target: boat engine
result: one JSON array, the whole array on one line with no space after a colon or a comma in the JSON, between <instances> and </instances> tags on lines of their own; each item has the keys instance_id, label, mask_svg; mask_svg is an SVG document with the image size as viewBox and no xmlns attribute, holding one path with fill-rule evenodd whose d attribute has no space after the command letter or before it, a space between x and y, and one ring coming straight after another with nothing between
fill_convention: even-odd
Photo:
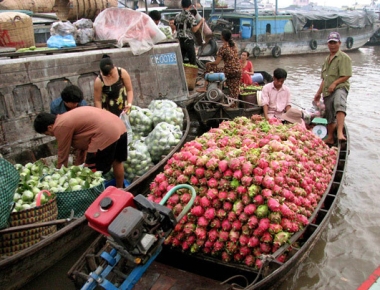
<instances>
[{"instance_id":1,"label":"boat engine","mask_svg":"<svg viewBox=\"0 0 380 290\"><path fill-rule=\"evenodd\" d=\"M209 82L208 83L206 94L207 99L210 101L214 102L218 102L222 101L225 96L224 92L223 91L223 86L226 79L224 73L207 73L205 76L205 81Z\"/></svg>"},{"instance_id":2,"label":"boat engine","mask_svg":"<svg viewBox=\"0 0 380 290\"><path fill-rule=\"evenodd\" d=\"M170 234L179 220L187 213L192 206L196 196L194 188L186 184L174 186L164 197L160 203L153 202L140 194L135 197L130 193L112 186L107 187L105 191L92 203L85 213L89 226L108 237L106 242L112 247L111 251L104 251L101 255L105 262L90 274L86 283L81 289L94 289L99 285L106 289L115 289L112 281L108 280L108 276L113 270L118 271L122 268L129 270L122 275L124 282L116 281L121 285L119 289L132 289L142 275L161 251L163 242ZM163 205L171 195L181 188L186 188L190 190L192 196L189 202L183 209L179 215L175 217L172 211ZM119 261L123 261L123 265L118 265Z\"/></svg>"}]
</instances>

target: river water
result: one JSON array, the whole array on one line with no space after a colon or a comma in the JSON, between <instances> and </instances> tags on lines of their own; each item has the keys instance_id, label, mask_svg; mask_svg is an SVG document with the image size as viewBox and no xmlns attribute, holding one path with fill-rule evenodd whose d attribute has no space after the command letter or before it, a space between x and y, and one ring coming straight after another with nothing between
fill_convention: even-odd
<instances>
[{"instance_id":1,"label":"river water","mask_svg":"<svg viewBox=\"0 0 380 290\"><path fill-rule=\"evenodd\" d=\"M380 122L380 87L377 83L380 75L380 46L362 48L349 54L352 59L353 67L353 75L350 80L351 88L348 98L348 110L346 120L350 137L350 152L343 191L338 200L327 227L308 257L304 261L289 277L279 290L307 290L311 289L346 290L356 289L380 264L380 221L378 217L380 206L379 190L380 178L379 154L380 134L379 126ZM252 59L256 71L263 70L272 73L275 68L280 67L286 69L289 75L285 83L291 88L293 102L301 107L309 108L320 83L320 67L326 55L322 54L282 57L277 59L271 58ZM68 290L75 289L66 275L67 270L73 265L83 248L70 255L66 260L47 271L23 289L39 290L62 289Z\"/></svg>"}]
</instances>

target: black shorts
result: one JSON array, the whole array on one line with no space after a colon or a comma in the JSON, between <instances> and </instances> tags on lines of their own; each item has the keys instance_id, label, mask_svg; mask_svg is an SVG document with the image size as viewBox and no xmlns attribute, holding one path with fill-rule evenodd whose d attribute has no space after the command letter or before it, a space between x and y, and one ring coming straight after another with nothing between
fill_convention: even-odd
<instances>
[{"instance_id":1,"label":"black shorts","mask_svg":"<svg viewBox=\"0 0 380 290\"><path fill-rule=\"evenodd\" d=\"M95 153L87 153L86 161L86 165L94 171L102 171L104 174L110 171L112 164L115 160L121 162L127 161L127 132L122 134L118 140L107 147L103 150L99 150Z\"/></svg>"}]
</instances>

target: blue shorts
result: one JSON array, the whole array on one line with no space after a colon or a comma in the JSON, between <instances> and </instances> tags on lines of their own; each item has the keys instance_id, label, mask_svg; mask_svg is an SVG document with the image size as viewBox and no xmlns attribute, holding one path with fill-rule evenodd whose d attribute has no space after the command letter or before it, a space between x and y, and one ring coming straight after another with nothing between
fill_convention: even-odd
<instances>
[{"instance_id":1,"label":"blue shorts","mask_svg":"<svg viewBox=\"0 0 380 290\"><path fill-rule=\"evenodd\" d=\"M348 93L346 89L342 88L335 90L333 94L324 98L323 100L325 105L325 117L327 120L328 124L335 123L336 121L336 113L339 112L343 112L346 116L347 101L347 97Z\"/></svg>"}]
</instances>

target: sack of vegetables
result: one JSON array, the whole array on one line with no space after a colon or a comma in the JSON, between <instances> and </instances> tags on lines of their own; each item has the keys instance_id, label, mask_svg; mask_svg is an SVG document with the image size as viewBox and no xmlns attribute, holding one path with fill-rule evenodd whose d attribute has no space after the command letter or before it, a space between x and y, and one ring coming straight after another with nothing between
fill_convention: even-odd
<instances>
[{"instance_id":1,"label":"sack of vegetables","mask_svg":"<svg viewBox=\"0 0 380 290\"><path fill-rule=\"evenodd\" d=\"M19 174L12 164L0 157L0 217L0 229L7 227L9 217L11 213L13 202L13 195L19 181Z\"/></svg>"},{"instance_id":2,"label":"sack of vegetables","mask_svg":"<svg viewBox=\"0 0 380 290\"><path fill-rule=\"evenodd\" d=\"M147 144L151 158L155 162L159 161L165 155L169 153L172 147L178 144L182 136L182 132L179 126L177 126L164 122L160 122L162 123L157 124L151 133L146 137L145 142Z\"/></svg>"},{"instance_id":3,"label":"sack of vegetables","mask_svg":"<svg viewBox=\"0 0 380 290\"><path fill-rule=\"evenodd\" d=\"M151 158L147 145L145 144L143 140L133 140L128 146L128 156L127 160L124 164L125 174L125 178L131 183L136 176L141 176L148 171L150 167L154 165Z\"/></svg>"},{"instance_id":4,"label":"sack of vegetables","mask_svg":"<svg viewBox=\"0 0 380 290\"><path fill-rule=\"evenodd\" d=\"M149 108L152 112L152 118L153 124L155 127L158 123L165 122L170 124L179 126L181 130L183 127L183 121L184 115L183 111L177 104L170 100L155 100L150 103Z\"/></svg>"},{"instance_id":5,"label":"sack of vegetables","mask_svg":"<svg viewBox=\"0 0 380 290\"><path fill-rule=\"evenodd\" d=\"M152 113L149 109L143 108L141 108L137 106L132 106L131 111L129 115L129 120L134 134L138 139L138 136L146 136L151 132L153 128Z\"/></svg>"},{"instance_id":6,"label":"sack of vegetables","mask_svg":"<svg viewBox=\"0 0 380 290\"><path fill-rule=\"evenodd\" d=\"M44 176L44 180L48 179L50 184L52 181L54 186L58 182L68 187L64 188L60 188L61 191L56 192L58 208L58 219L66 218L70 217L71 211L73 209L75 217L81 217L90 205L105 189L102 174L102 172L98 171L94 173L89 168L81 166L72 166L68 168L63 167L58 170L61 174L59 178L57 173L50 176Z\"/></svg>"},{"instance_id":7,"label":"sack of vegetables","mask_svg":"<svg viewBox=\"0 0 380 290\"><path fill-rule=\"evenodd\" d=\"M63 167L57 170L52 163L49 167L42 161L40 160L34 163L28 163L24 166L20 164L14 165L18 170L20 175L19 184L14 195L16 203L14 211L20 211L32 208L36 206L36 198L38 193L42 190L47 190L56 196L58 208L58 218L69 218L72 209L74 212L74 216L78 217L82 216L87 208L104 189L104 179L101 172L92 172L89 168L82 166L75 166Z\"/></svg>"}]
</instances>

